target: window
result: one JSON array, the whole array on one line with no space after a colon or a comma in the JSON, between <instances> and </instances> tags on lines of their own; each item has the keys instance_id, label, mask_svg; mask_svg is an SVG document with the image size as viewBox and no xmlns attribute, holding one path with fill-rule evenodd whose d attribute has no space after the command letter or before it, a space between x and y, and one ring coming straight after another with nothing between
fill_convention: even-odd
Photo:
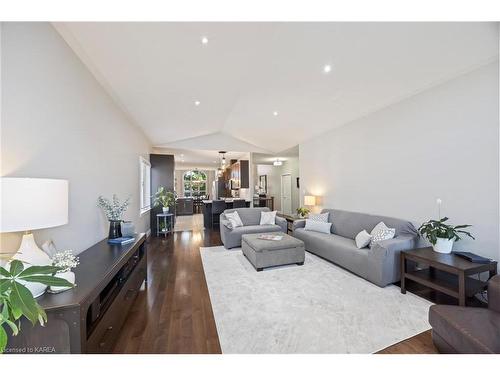
<instances>
[{"instance_id":1,"label":"window","mask_svg":"<svg viewBox=\"0 0 500 375\"><path fill-rule=\"evenodd\" d=\"M140 157L140 213L143 214L151 209L151 166L149 162L144 158Z\"/></svg>"},{"instance_id":2,"label":"window","mask_svg":"<svg viewBox=\"0 0 500 375\"><path fill-rule=\"evenodd\" d=\"M184 173L183 180L183 184L184 196L188 197L192 197L207 196L207 175L201 171L195 170L191 170L193 171L188 171Z\"/></svg>"}]
</instances>

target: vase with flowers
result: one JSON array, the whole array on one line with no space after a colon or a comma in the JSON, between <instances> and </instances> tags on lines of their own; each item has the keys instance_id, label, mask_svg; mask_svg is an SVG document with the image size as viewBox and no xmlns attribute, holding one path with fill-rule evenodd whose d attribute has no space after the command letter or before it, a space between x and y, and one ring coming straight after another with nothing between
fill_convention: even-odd
<instances>
[{"instance_id":1,"label":"vase with flowers","mask_svg":"<svg viewBox=\"0 0 500 375\"><path fill-rule=\"evenodd\" d=\"M111 239L117 238L122 236L121 229L121 223L123 214L127 209L130 202L130 198L128 198L121 204L119 200L115 193L114 193L111 201L103 196L99 196L98 201L98 205L104 212L106 216L110 223L109 235L108 238Z\"/></svg>"},{"instance_id":2,"label":"vase with flowers","mask_svg":"<svg viewBox=\"0 0 500 375\"><path fill-rule=\"evenodd\" d=\"M67 250L65 251L57 252L51 257L52 265L58 268L55 276L62 279L67 280L71 284L75 285L75 275L72 269L76 267L79 263L79 258L73 255L72 250ZM49 291L57 293L72 288L67 286L51 286Z\"/></svg>"}]
</instances>

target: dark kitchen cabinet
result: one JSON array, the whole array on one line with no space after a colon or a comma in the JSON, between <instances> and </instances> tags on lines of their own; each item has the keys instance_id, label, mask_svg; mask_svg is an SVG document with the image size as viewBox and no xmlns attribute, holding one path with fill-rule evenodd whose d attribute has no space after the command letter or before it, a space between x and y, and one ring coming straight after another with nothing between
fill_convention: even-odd
<instances>
[{"instance_id":1,"label":"dark kitchen cabinet","mask_svg":"<svg viewBox=\"0 0 500 375\"><path fill-rule=\"evenodd\" d=\"M176 215L193 215L194 209L194 202L193 198L178 198L176 201Z\"/></svg>"}]
</instances>

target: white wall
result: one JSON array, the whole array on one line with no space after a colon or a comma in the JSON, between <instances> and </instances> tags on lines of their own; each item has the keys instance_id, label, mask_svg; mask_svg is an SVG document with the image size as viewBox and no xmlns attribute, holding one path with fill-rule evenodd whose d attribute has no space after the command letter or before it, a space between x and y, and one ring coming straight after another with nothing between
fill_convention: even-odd
<instances>
[{"instance_id":1,"label":"white wall","mask_svg":"<svg viewBox=\"0 0 500 375\"><path fill-rule=\"evenodd\" d=\"M151 145L140 130L131 124L49 23L3 23L2 28L2 107L1 176L61 178L69 180L69 224L55 228L36 231L35 238L40 245L46 239L52 238L59 249L69 249L80 252L107 236L108 225L100 209L96 207L97 196L102 195L109 197L115 192L121 199L131 196L132 201L124 219L133 220L138 230L143 231L149 228L149 215L139 216L139 155L149 158ZM20 233L2 235L2 251L16 250L20 241Z\"/></svg>"},{"instance_id":2,"label":"white wall","mask_svg":"<svg viewBox=\"0 0 500 375\"><path fill-rule=\"evenodd\" d=\"M453 224L471 224L477 241L465 240L457 242L456 248L466 249L487 256L499 259L499 124L498 61L421 93L399 103L304 143L300 145L301 192L321 196L323 206L386 215L409 219L417 223L437 217L436 198L443 199L442 216L449 216Z\"/></svg>"}]
</instances>

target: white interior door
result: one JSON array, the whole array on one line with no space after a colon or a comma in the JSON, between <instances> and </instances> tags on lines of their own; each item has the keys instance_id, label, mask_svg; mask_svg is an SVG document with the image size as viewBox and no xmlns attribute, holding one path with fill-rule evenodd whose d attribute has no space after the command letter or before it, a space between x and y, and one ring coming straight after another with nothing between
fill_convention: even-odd
<instances>
[{"instance_id":1,"label":"white interior door","mask_svg":"<svg viewBox=\"0 0 500 375\"><path fill-rule=\"evenodd\" d=\"M292 214L291 193L291 176L290 174L286 174L281 176L281 212L284 214Z\"/></svg>"}]
</instances>

